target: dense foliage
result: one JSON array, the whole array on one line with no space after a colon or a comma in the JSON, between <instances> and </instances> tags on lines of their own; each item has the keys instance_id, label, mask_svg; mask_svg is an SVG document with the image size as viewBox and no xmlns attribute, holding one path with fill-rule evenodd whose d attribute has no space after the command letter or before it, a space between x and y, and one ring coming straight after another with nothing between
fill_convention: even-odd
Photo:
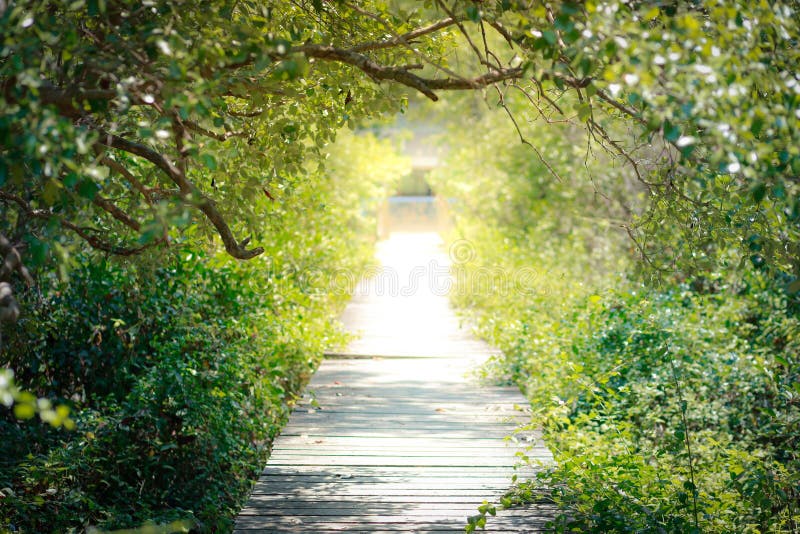
<instances>
[{"instance_id":1,"label":"dense foliage","mask_svg":"<svg viewBox=\"0 0 800 534\"><path fill-rule=\"evenodd\" d=\"M116 0L64 2L14 1L0 8L3 39L0 64L1 100L0 198L7 212L1 231L23 235L35 258L50 251L64 258L75 235L97 249L133 255L142 249L217 234L231 256L248 259L263 252L256 244L266 240L260 198L279 198L289 179L305 172L304 161L317 161L338 128L367 116L404 108L404 88L436 101L444 90L487 90L487 96L503 105L514 94L528 101L512 112L518 127L535 118L579 124L594 147L613 153L654 201L628 225L642 252L656 268L671 268L675 262L693 262L700 267L743 259L797 269L800 82L797 77L798 21L796 3L707 0L702 2L443 2L240 2L217 0L200 10L191 2L158 1L146 4ZM666 218L681 230L673 243L649 240ZM551 151L540 145L534 149L555 180L561 175L547 163ZM732 246L744 249L729 257Z\"/></svg>"},{"instance_id":2,"label":"dense foliage","mask_svg":"<svg viewBox=\"0 0 800 534\"><path fill-rule=\"evenodd\" d=\"M266 256L244 263L186 247L167 259L160 256L132 265L91 255L79 256L67 283L53 277L40 279L37 289L19 293L24 312L16 328L5 337L2 355L23 387L71 407L76 429L69 431L18 419L6 411L0 421L0 488L0 528L34 532L81 531L92 524L107 528L136 526L148 521L192 520L201 531L225 531L249 492L251 478L258 471L297 394L325 350L343 339L334 319L348 293L341 279L355 279L370 259L375 230L374 205L405 169L405 162L393 155L392 147L369 136L344 136L331 154L323 182L299 184L274 215L270 230L275 239Z\"/></svg>"},{"instance_id":3,"label":"dense foliage","mask_svg":"<svg viewBox=\"0 0 800 534\"><path fill-rule=\"evenodd\" d=\"M641 252L625 231L625 206L642 214L650 209L643 184L631 179L602 152L584 161L575 142L582 134L575 125L532 126L524 132L535 145L548 147L549 165L564 179L552 181L550 170L523 145L514 145L515 131L499 127L505 116L474 101L462 100L452 105L472 107L474 115L455 124L446 137L451 149L446 163L430 177L436 190L451 198L456 222L454 301L476 322L479 332L504 352L486 365L488 378L519 384L530 400L534 415L529 429L542 428L556 463L543 469L538 479L521 485L498 504L509 506L532 499L551 498L561 506L557 528L609 532L780 532L796 530L800 521L799 386L800 299L793 274L762 267L699 269L695 262L677 260L664 253L653 261L671 260L676 267L653 280L653 266L637 262ZM677 246L671 235L680 231L680 221L662 221L663 228L649 235L654 246ZM524 102L507 99L510 109L518 111ZM471 119L486 129L470 126Z\"/></svg>"},{"instance_id":4,"label":"dense foliage","mask_svg":"<svg viewBox=\"0 0 800 534\"><path fill-rule=\"evenodd\" d=\"M262 254L273 237L268 233L272 203L282 203L297 180L313 181L314 170L325 159L325 147L342 127L403 107L401 95L357 75L316 48L292 49L317 36L350 47L355 39L366 43L382 36L355 12L314 14L316 7L280 2L207 1L201 10L194 1L126 2L43 2L36 0L4 3L0 8L3 41L0 56L0 140L0 200L5 208L0 230L27 245L29 262L54 254L65 262L77 238L94 248L119 255L136 255L147 249L206 239L217 234L228 253L243 260Z\"/></svg>"},{"instance_id":5,"label":"dense foliage","mask_svg":"<svg viewBox=\"0 0 800 534\"><path fill-rule=\"evenodd\" d=\"M720 265L731 268L744 261L760 267L763 263L798 274L800 211L798 180L800 163L800 81L798 77L798 3L708 0L687 2L638 2L588 1L582 4L538 2L522 15L513 9L501 15L521 51L523 64L534 73L534 82L521 87L536 105L524 118L572 122L587 132L584 148L611 152L627 168L623 173L633 179L653 202L647 202L626 225L653 270L708 270ZM549 146L533 143L547 157ZM635 211L637 202L628 198L626 204Z\"/></svg>"}]
</instances>

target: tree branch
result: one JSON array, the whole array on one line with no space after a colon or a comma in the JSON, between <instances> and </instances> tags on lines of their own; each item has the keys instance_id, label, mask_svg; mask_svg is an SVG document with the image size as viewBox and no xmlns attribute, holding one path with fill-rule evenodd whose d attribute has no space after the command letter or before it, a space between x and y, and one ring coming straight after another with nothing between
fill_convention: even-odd
<instances>
[{"instance_id":1,"label":"tree branch","mask_svg":"<svg viewBox=\"0 0 800 534\"><path fill-rule=\"evenodd\" d=\"M415 89L434 101L439 99L426 83L426 80L411 73L406 69L380 65L365 55L332 46L309 44L299 47L297 51L302 52L306 57L339 62L355 66L376 80L391 80Z\"/></svg>"},{"instance_id":2,"label":"tree branch","mask_svg":"<svg viewBox=\"0 0 800 534\"><path fill-rule=\"evenodd\" d=\"M145 186L126 168L118 162L108 157L102 157L99 161L100 163L121 174L135 189L141 193L147 203L152 205L154 203L153 194L156 190ZM102 150L98 148L98 152L102 152Z\"/></svg>"},{"instance_id":3,"label":"tree branch","mask_svg":"<svg viewBox=\"0 0 800 534\"><path fill-rule=\"evenodd\" d=\"M223 142L233 137L240 137L248 135L243 131L227 131L223 133L219 133L209 130L190 120L183 120L182 123L185 128L210 138Z\"/></svg>"},{"instance_id":4,"label":"tree branch","mask_svg":"<svg viewBox=\"0 0 800 534\"><path fill-rule=\"evenodd\" d=\"M61 88L44 81L38 89L39 97L44 105L52 105L56 107L62 115L72 118L78 118L84 115L85 112L79 102L94 100L112 100L118 94L113 90L71 88Z\"/></svg>"},{"instance_id":5,"label":"tree branch","mask_svg":"<svg viewBox=\"0 0 800 534\"><path fill-rule=\"evenodd\" d=\"M2 265L0 265L0 281L7 281L11 274L16 271L20 274L27 284L32 285L34 281L22 262L21 256L16 248L4 235L0 234L0 259L2 259Z\"/></svg>"},{"instance_id":6,"label":"tree branch","mask_svg":"<svg viewBox=\"0 0 800 534\"><path fill-rule=\"evenodd\" d=\"M238 242L234 236L226 220L218 210L213 200L202 193L193 183L189 181L181 170L161 154L146 146L123 138L105 131L99 130L100 135L99 142L104 145L124 151L141 157L151 162L163 172L177 185L184 200L194 205L203 212L216 229L222 240L226 250L229 254L238 259L250 259L263 253L264 249L260 247L247 249L248 239Z\"/></svg>"},{"instance_id":7,"label":"tree branch","mask_svg":"<svg viewBox=\"0 0 800 534\"><path fill-rule=\"evenodd\" d=\"M350 48L349 50L355 52L362 52L393 47L406 44L415 39L450 26L456 23L457 19L450 17L428 25L415 29L404 34L381 41L376 41L364 43Z\"/></svg>"},{"instance_id":8,"label":"tree branch","mask_svg":"<svg viewBox=\"0 0 800 534\"><path fill-rule=\"evenodd\" d=\"M427 80L428 85L431 89L444 90L460 90L475 89L489 86L499 82L511 79L517 79L521 77L523 72L521 68L517 67L509 67L511 68L495 69L475 78L461 80L459 79L443 79Z\"/></svg>"},{"instance_id":9,"label":"tree branch","mask_svg":"<svg viewBox=\"0 0 800 534\"><path fill-rule=\"evenodd\" d=\"M564 181L560 176L544 157L535 145L525 138L521 130L515 117L506 104L503 92L496 86L495 86L499 99L499 105L503 108L513 124L519 137L521 143L529 146L537 156L540 161L555 178L560 182Z\"/></svg>"},{"instance_id":10,"label":"tree branch","mask_svg":"<svg viewBox=\"0 0 800 534\"><path fill-rule=\"evenodd\" d=\"M612 106L630 117L642 125L647 126L647 122L643 119L639 113L614 99L604 91L598 87L596 95Z\"/></svg>"},{"instance_id":11,"label":"tree branch","mask_svg":"<svg viewBox=\"0 0 800 534\"><path fill-rule=\"evenodd\" d=\"M484 58L481 54L481 52L472 40L461 21L457 21L456 23L459 30L477 57L480 63L488 67L492 68L492 65L488 63L488 57ZM456 18L455 17L452 11L448 9L444 2L437 0L436 4L452 18Z\"/></svg>"},{"instance_id":12,"label":"tree branch","mask_svg":"<svg viewBox=\"0 0 800 534\"><path fill-rule=\"evenodd\" d=\"M140 231L141 227L140 223L134 219L113 203L97 194L92 201L94 204L110 214L117 220L134 230L138 232Z\"/></svg>"},{"instance_id":13,"label":"tree branch","mask_svg":"<svg viewBox=\"0 0 800 534\"><path fill-rule=\"evenodd\" d=\"M33 280L23 263L20 255L16 247L2 234L0 234L0 261L2 261L2 265L0 265L0 327L4 323L15 323L20 314L19 306L14 296L12 285L9 282L11 275L15 271L19 273L28 285L33 285ZM2 339L0 336L0 348L2 345Z\"/></svg>"},{"instance_id":14,"label":"tree branch","mask_svg":"<svg viewBox=\"0 0 800 534\"><path fill-rule=\"evenodd\" d=\"M122 256L130 256L138 254L145 250L163 242L161 238L150 243L136 247L126 247L110 243L88 232L86 228L78 226L70 221L60 218L59 222L61 226L73 231L86 241L91 246L96 249ZM49 210L39 209L34 208L19 196L0 190L0 199L12 202L18 205L24 213L30 217L46 220L57 215Z\"/></svg>"},{"instance_id":15,"label":"tree branch","mask_svg":"<svg viewBox=\"0 0 800 534\"><path fill-rule=\"evenodd\" d=\"M423 54L416 48L411 45L403 36L395 32L393 26L386 21L379 15L368 11L356 5L347 2L344 4L352 10L377 22L386 28L396 42L404 47L422 60L422 61L443 72L447 75L454 78L461 78L457 73L437 62L432 60ZM455 24L459 24L459 20L455 17L451 16Z\"/></svg>"},{"instance_id":16,"label":"tree branch","mask_svg":"<svg viewBox=\"0 0 800 534\"><path fill-rule=\"evenodd\" d=\"M454 90L475 89L485 87L497 82L522 77L522 68L512 68L493 70L475 78L465 79L444 78L440 79L429 79L418 76L412 73L405 67L392 67L381 65L364 55L348 50L326 45L308 44L299 47L294 51L304 53L306 57L339 62L354 66L361 70L377 81L387 80L393 81L415 89L434 101L439 99L433 90Z\"/></svg>"}]
</instances>

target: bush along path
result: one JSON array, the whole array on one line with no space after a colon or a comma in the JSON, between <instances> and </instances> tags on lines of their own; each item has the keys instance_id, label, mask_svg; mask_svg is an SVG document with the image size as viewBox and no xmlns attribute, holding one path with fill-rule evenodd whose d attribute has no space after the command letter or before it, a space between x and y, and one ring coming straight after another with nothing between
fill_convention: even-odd
<instances>
[{"instance_id":1,"label":"bush along path","mask_svg":"<svg viewBox=\"0 0 800 534\"><path fill-rule=\"evenodd\" d=\"M345 273L362 272L372 259L374 221L368 204L355 203L352 198L380 198L383 186L404 173L403 163L389 144L367 136L342 135L319 182L297 183L279 202L268 201L270 241L263 255L245 263L230 259L218 249L174 241L169 249L129 262L84 250L72 256L67 279L59 279L52 264L31 269L36 285L14 287L21 313L15 326L3 331L0 366L14 369L14 382L23 392L10 409L0 408L0 532L55 533L82 532L88 528L110 530L181 521L200 532L229 532L267 455L270 445L327 346L344 339L336 320L347 299L347 291L330 291L324 280ZM70 408L70 420L57 428L51 416L46 425L32 419L51 403L57 417L62 406ZM0 374L0 401L7 403L2 390L9 374ZM36 397L48 399L41 407Z\"/></svg>"},{"instance_id":2,"label":"bush along path","mask_svg":"<svg viewBox=\"0 0 800 534\"><path fill-rule=\"evenodd\" d=\"M501 498L512 484L521 455L547 462L552 457L533 431L506 439L527 416L519 406L526 402L517 388L482 386L466 375L490 354L489 347L471 338L455 317L435 276L447 273L445 259L439 251L435 234L413 234L393 237L380 245L383 269L359 288L344 315L347 328L363 335L344 352L325 360L311 381L302 403L298 405L275 444L269 461L236 525L236 533L346 531L461 532L483 526L486 514L498 513L487 526L494 532L529 532L543 530L553 514L548 504L539 504L508 511L495 510L484 502ZM410 276L416 266L428 267L422 278ZM519 475L531 476L536 468L526 467Z\"/></svg>"}]
</instances>

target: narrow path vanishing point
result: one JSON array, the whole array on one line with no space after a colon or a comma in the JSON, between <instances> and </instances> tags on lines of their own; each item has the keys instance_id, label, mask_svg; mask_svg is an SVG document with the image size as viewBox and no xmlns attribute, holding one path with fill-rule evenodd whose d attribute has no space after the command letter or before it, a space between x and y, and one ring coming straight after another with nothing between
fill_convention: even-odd
<instances>
[{"instance_id":1,"label":"narrow path vanishing point","mask_svg":"<svg viewBox=\"0 0 800 534\"><path fill-rule=\"evenodd\" d=\"M505 440L519 422L524 422L526 401L515 387L483 387L464 375L491 354L490 348L462 329L446 298L448 261L437 234L395 234L378 247L384 270L362 284L342 317L347 329L362 335L343 352L325 359L274 446L273 453L235 527L236 533L411 532L463 532L467 517L475 514L483 499L496 500L509 488L519 450L530 457L551 460L550 452L539 442ZM486 532L541 532L553 512L548 506L535 506L498 512L488 523Z\"/></svg>"}]
</instances>

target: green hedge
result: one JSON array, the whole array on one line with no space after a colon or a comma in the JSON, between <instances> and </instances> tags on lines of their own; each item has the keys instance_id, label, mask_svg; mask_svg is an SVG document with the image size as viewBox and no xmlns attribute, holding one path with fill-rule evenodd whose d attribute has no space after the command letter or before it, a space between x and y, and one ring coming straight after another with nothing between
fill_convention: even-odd
<instances>
[{"instance_id":1,"label":"green hedge","mask_svg":"<svg viewBox=\"0 0 800 534\"><path fill-rule=\"evenodd\" d=\"M582 131L567 123L526 128L524 134L563 179L557 181L529 146L522 145L504 116L475 107L482 128L471 127L465 118L447 137L454 149L432 176L432 186L452 200L459 251L468 246L472 249L454 260L454 302L475 322L481 335L503 351L486 365L485 374L497 381L518 384L530 400L533 413L530 428L541 428L556 463L542 470L540 478L522 485L498 504L545 497L560 504L556 527L563 531L622 532L796 532L800 525L800 370L800 301L797 278L759 261L759 242L735 242L724 236L740 230L732 218L705 235L670 212L676 205L662 198L655 206L652 195L599 146L587 145ZM507 104L523 118L523 109L510 92ZM791 231L775 218L768 232ZM708 247L698 247L695 237L702 235ZM711 199L723 206L734 198ZM755 261L740 261L751 253Z\"/></svg>"},{"instance_id":2,"label":"green hedge","mask_svg":"<svg viewBox=\"0 0 800 534\"><path fill-rule=\"evenodd\" d=\"M248 266L225 265L214 267L212 260L195 258L144 275L104 262L88 264L73 272L71 282L40 297L30 294L23 301L27 314L5 348L21 383L40 394L73 404L77 429L71 432L15 419L6 411L0 426L2 433L0 487L11 489L0 502L4 524L29 532L64 532L96 524L109 528L188 517L195 518L203 531L227 530L249 487L250 478L266 458L268 445L286 418L290 402L310 374L321 353L322 343L335 333L327 303L315 304L310 294L304 299L268 290L259 291L252 279L267 280Z\"/></svg>"},{"instance_id":3,"label":"green hedge","mask_svg":"<svg viewBox=\"0 0 800 534\"><path fill-rule=\"evenodd\" d=\"M460 287L456 291L457 302L475 318L480 332L504 352L486 365L486 374L496 380L519 384L530 400L534 413L530 428L541 428L556 462L502 501L507 505L544 493L562 507L556 526L563 531L630 532L783 532L798 528L800 510L800 298L785 291L790 278L775 278L752 272L734 282L697 278L690 282L650 287L610 275L580 276L588 260L576 241L568 238L550 244L547 252L563 259L553 266L539 251L534 240L505 240L506 246L498 246L497 232L475 232L476 260L456 266ZM525 264L538 266L539 277L517 278L515 287L504 285ZM494 291L482 291L476 279L485 280L487 271L494 273Z\"/></svg>"},{"instance_id":4,"label":"green hedge","mask_svg":"<svg viewBox=\"0 0 800 534\"><path fill-rule=\"evenodd\" d=\"M271 443L285 421L295 399L326 349L344 341L336 318L348 297L347 287L371 261L376 228L375 206L408 168L388 142L342 132L324 167L307 180L297 180L276 202L260 201L269 221L264 256L242 263L203 245L204 228L190 227L170 250L122 262L87 251L72 259L68 282L56 277L58 266L39 268L37 288L17 288L23 314L14 329L4 333L0 362L14 370L17 386L34 394L70 406L76 430L57 429L35 420L17 420L12 410L0 409L0 530L42 533L82 532L89 526L111 529L188 519L202 532L230 532L235 515L246 500L253 478L265 463Z\"/></svg>"}]
</instances>

